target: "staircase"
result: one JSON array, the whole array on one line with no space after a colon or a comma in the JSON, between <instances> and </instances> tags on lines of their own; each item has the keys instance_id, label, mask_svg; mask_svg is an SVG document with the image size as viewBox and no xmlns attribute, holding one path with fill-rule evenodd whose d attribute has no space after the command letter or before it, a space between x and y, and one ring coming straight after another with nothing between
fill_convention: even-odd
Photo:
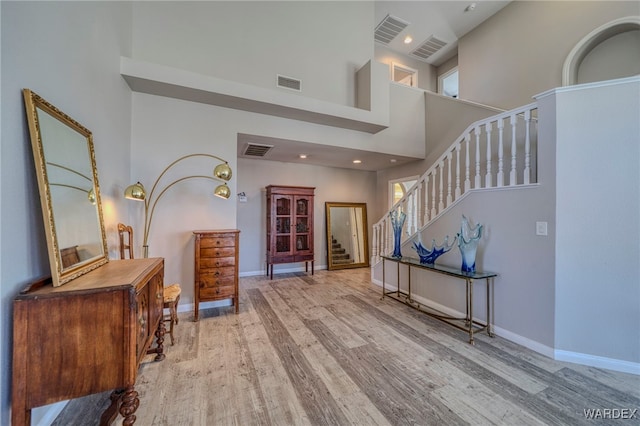
<instances>
[{"instance_id":1,"label":"staircase","mask_svg":"<svg viewBox=\"0 0 640 426\"><path fill-rule=\"evenodd\" d=\"M342 244L338 243L336 239L332 238L332 264L336 265L341 264L350 264L354 262L349 253L346 252L346 249L342 248Z\"/></svg>"},{"instance_id":2,"label":"staircase","mask_svg":"<svg viewBox=\"0 0 640 426\"><path fill-rule=\"evenodd\" d=\"M470 125L417 181L407 192L372 228L372 265L378 263L383 255L393 253L393 231L390 219L390 213L395 210L404 212L406 216L401 241L405 242L412 239L422 230L470 193L484 189L525 186L537 183L537 102L478 121Z\"/></svg>"}]
</instances>

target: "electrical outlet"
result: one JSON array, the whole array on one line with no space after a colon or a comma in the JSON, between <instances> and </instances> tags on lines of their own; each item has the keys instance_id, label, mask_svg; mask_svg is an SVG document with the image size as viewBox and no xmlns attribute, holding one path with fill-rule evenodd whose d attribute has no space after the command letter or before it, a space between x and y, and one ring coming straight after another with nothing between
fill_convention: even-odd
<instances>
[{"instance_id":1,"label":"electrical outlet","mask_svg":"<svg viewBox=\"0 0 640 426\"><path fill-rule=\"evenodd\" d=\"M543 236L547 236L548 234L548 223L546 222L536 222L536 235Z\"/></svg>"}]
</instances>

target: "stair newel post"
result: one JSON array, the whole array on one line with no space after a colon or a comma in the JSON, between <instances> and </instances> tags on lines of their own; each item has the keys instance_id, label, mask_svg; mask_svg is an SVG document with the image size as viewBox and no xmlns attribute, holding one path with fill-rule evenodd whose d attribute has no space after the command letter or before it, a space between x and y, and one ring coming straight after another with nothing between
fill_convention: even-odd
<instances>
[{"instance_id":1,"label":"stair newel post","mask_svg":"<svg viewBox=\"0 0 640 426\"><path fill-rule=\"evenodd\" d=\"M474 189L481 188L480 162L480 127L475 127L474 131L475 133L475 152L476 156L475 167L476 165L475 176Z\"/></svg>"},{"instance_id":2,"label":"stair newel post","mask_svg":"<svg viewBox=\"0 0 640 426\"><path fill-rule=\"evenodd\" d=\"M487 188L492 188L492 168L491 164L492 160L491 140L492 128L492 122L488 122L485 126L486 138L486 163L485 186Z\"/></svg>"},{"instance_id":3,"label":"stair newel post","mask_svg":"<svg viewBox=\"0 0 640 426\"><path fill-rule=\"evenodd\" d=\"M370 262L372 266L376 264L378 259L377 256L378 251L377 248L377 234L378 226L374 225L372 229L372 249L371 258Z\"/></svg>"},{"instance_id":4,"label":"stair newel post","mask_svg":"<svg viewBox=\"0 0 640 426\"><path fill-rule=\"evenodd\" d=\"M496 184L498 188L504 186L503 153L504 148L503 147L503 136L504 122L504 118L500 118L497 122L498 134L498 164L497 182Z\"/></svg>"},{"instance_id":5,"label":"stair newel post","mask_svg":"<svg viewBox=\"0 0 640 426\"><path fill-rule=\"evenodd\" d=\"M439 196L438 213L442 212L444 208L444 194L443 185L444 165L444 161L440 161L438 165L439 175Z\"/></svg>"},{"instance_id":6,"label":"stair newel post","mask_svg":"<svg viewBox=\"0 0 640 426\"><path fill-rule=\"evenodd\" d=\"M460 156L461 144L459 141L456 145L455 149L456 153L456 174L455 195L455 199L458 199L461 195L461 190L460 183L461 179L460 160Z\"/></svg>"},{"instance_id":7,"label":"stair newel post","mask_svg":"<svg viewBox=\"0 0 640 426\"><path fill-rule=\"evenodd\" d=\"M433 172L432 191L432 206L431 211L430 220L433 220L437 214L436 203L436 177L435 172L436 174L437 170L436 168Z\"/></svg>"},{"instance_id":8,"label":"stair newel post","mask_svg":"<svg viewBox=\"0 0 640 426\"><path fill-rule=\"evenodd\" d=\"M525 156L524 179L524 183L525 185L530 183L530 130L531 114L531 110L527 109L524 114L525 122Z\"/></svg>"},{"instance_id":9,"label":"stair newel post","mask_svg":"<svg viewBox=\"0 0 640 426\"><path fill-rule=\"evenodd\" d=\"M471 189L470 176L470 141L471 137L470 132L465 135L466 150L465 148L465 178L464 185L465 193Z\"/></svg>"},{"instance_id":10,"label":"stair newel post","mask_svg":"<svg viewBox=\"0 0 640 426\"><path fill-rule=\"evenodd\" d=\"M510 115L510 121L512 133L511 146L511 161L510 180L509 182L510 186L517 185L516 158L517 153L516 142L516 132L517 118L515 114Z\"/></svg>"},{"instance_id":11,"label":"stair newel post","mask_svg":"<svg viewBox=\"0 0 640 426\"><path fill-rule=\"evenodd\" d=\"M450 151L447 156L447 191L446 206L448 207L452 202L452 175L451 171L452 157L452 152Z\"/></svg>"}]
</instances>

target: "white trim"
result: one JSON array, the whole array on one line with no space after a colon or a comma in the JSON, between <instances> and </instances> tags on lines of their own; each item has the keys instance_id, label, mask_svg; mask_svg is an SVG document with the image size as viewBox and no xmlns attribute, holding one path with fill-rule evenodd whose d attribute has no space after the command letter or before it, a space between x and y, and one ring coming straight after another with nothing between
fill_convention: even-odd
<instances>
[{"instance_id":1,"label":"white trim","mask_svg":"<svg viewBox=\"0 0 640 426\"><path fill-rule=\"evenodd\" d=\"M438 76L437 83L437 94L439 94L448 98L458 99L459 97L459 90L458 93L458 97L454 98L450 96L444 95L443 91L444 87L444 79L457 72L459 72L459 68L456 64L456 66L444 73Z\"/></svg>"},{"instance_id":2,"label":"white trim","mask_svg":"<svg viewBox=\"0 0 640 426\"><path fill-rule=\"evenodd\" d=\"M576 44L568 55L563 65L562 76L562 86L567 86L575 84L577 80L578 69L583 60L589 52L599 44L605 40L623 32L630 30L629 27L636 26L640 29L640 16L628 16L611 21L595 29L585 36Z\"/></svg>"},{"instance_id":3,"label":"white trim","mask_svg":"<svg viewBox=\"0 0 640 426\"><path fill-rule=\"evenodd\" d=\"M553 348L510 331L497 326L493 325L493 331L498 336L555 360L617 371L636 375L640 375L640 363L637 363L592 355L566 351ZM412 294L412 298L423 305L452 316L461 316L465 314L420 296ZM377 286L382 287L382 281L373 278L373 270L374 266L371 266L372 278L371 282ZM385 284L385 289L396 290L397 286Z\"/></svg>"},{"instance_id":4,"label":"white trim","mask_svg":"<svg viewBox=\"0 0 640 426\"><path fill-rule=\"evenodd\" d=\"M533 96L536 101L547 96L555 94L588 89L612 86L623 84L636 83L640 83L640 74L635 76L625 77L617 79L586 83L562 87L554 88Z\"/></svg>"},{"instance_id":5,"label":"white trim","mask_svg":"<svg viewBox=\"0 0 640 426\"><path fill-rule=\"evenodd\" d=\"M418 87L418 70L404 65L400 63L396 62L391 62L391 81L405 86L412 87ZM403 71L412 74L413 77L410 85L408 84L401 83L395 80L396 67L399 71Z\"/></svg>"},{"instance_id":6,"label":"white trim","mask_svg":"<svg viewBox=\"0 0 640 426\"><path fill-rule=\"evenodd\" d=\"M584 365L637 375L640 375L640 363L638 363L593 355L561 350L556 349L554 359L561 361L569 362Z\"/></svg>"}]
</instances>

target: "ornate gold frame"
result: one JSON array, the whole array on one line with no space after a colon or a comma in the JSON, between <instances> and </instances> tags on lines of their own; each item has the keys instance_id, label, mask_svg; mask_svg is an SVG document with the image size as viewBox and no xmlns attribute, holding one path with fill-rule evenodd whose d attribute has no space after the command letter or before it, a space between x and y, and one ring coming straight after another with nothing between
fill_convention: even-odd
<instances>
[{"instance_id":1,"label":"ornate gold frame","mask_svg":"<svg viewBox=\"0 0 640 426\"><path fill-rule=\"evenodd\" d=\"M108 253L95 157L92 134L89 130L29 89L23 89L23 93L39 190L49 256L53 286L59 286L72 280L108 262ZM63 266L61 251L65 247L60 247L57 233L56 222L62 223L65 219L64 214L57 214L54 210L50 183L48 177L48 165L44 147L39 114L47 114L86 139L91 172L92 185L95 199L97 227L100 241L96 243L101 249L102 253L69 266ZM56 142L47 140L44 143L50 144Z\"/></svg>"}]
</instances>

